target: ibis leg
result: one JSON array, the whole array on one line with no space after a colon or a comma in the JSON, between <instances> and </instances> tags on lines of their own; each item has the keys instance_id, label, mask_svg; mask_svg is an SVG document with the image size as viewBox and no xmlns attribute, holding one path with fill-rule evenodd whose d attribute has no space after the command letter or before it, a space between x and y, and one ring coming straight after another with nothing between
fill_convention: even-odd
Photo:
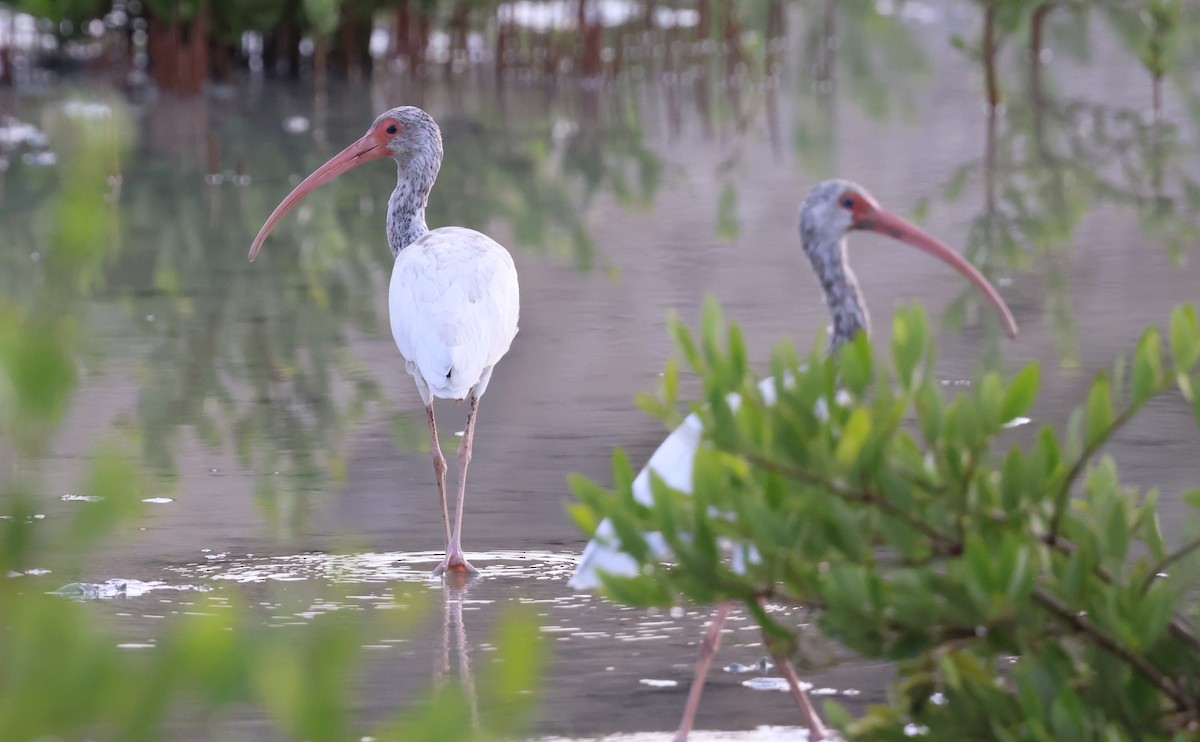
<instances>
[{"instance_id":1,"label":"ibis leg","mask_svg":"<svg viewBox=\"0 0 1200 742\"><path fill-rule=\"evenodd\" d=\"M790 693L800 709L809 733L809 739L815 742L826 738L828 732L812 704L806 688L800 682L790 658L781 653L775 653L773 657L776 665L787 681ZM764 632L764 646L770 646L770 642ZM765 605L765 600L760 597L760 604Z\"/></svg>"},{"instance_id":2,"label":"ibis leg","mask_svg":"<svg viewBox=\"0 0 1200 742\"><path fill-rule=\"evenodd\" d=\"M433 466L438 489L439 501L443 519L446 544L449 545L451 534L445 483L447 467L447 463L442 453L436 425L432 399L426 407L427 419L430 431Z\"/></svg>"},{"instance_id":3,"label":"ibis leg","mask_svg":"<svg viewBox=\"0 0 1200 742\"><path fill-rule=\"evenodd\" d=\"M468 416L458 454L459 466L458 491L454 529L447 548L446 556L434 571L434 575L439 575L448 570L479 574L477 570L466 560L461 547L461 535L463 519L467 470L472 452L474 427L478 408L478 398L473 392L469 399Z\"/></svg>"},{"instance_id":4,"label":"ibis leg","mask_svg":"<svg viewBox=\"0 0 1200 742\"><path fill-rule=\"evenodd\" d=\"M809 732L809 739L815 741L825 739L828 732L812 704L806 689L800 682L789 658L783 655L776 655L774 659L787 681L790 692L800 709Z\"/></svg>"},{"instance_id":5,"label":"ibis leg","mask_svg":"<svg viewBox=\"0 0 1200 742\"><path fill-rule=\"evenodd\" d=\"M721 644L721 633L732 604L729 600L719 605L713 615L702 642L699 655L697 659L693 679L686 702L684 713L674 739L677 742L686 742L694 722L710 664Z\"/></svg>"}]
</instances>

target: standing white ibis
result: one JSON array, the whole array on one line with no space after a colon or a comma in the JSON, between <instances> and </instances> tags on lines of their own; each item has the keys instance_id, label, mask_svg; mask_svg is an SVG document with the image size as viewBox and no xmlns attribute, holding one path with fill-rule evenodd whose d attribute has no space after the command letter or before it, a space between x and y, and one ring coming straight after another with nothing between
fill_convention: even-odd
<instances>
[{"instance_id":1,"label":"standing white ibis","mask_svg":"<svg viewBox=\"0 0 1200 742\"><path fill-rule=\"evenodd\" d=\"M816 185L801 205L799 223L800 242L820 283L832 320L829 352L833 352L860 332L869 332L869 314L847 257L847 234L852 230L871 230L907 243L948 263L981 291L998 312L1010 337L1016 337L1017 327L1009 308L989 281L958 253L917 227L883 209L860 185L842 180L829 180ZM648 505L653 503L650 475L651 470L669 486L683 492L691 492L694 458L703 435L700 419L693 413L661 443L632 483L635 500ZM569 584L576 589L591 589L600 585L599 573L629 576L637 575L636 561L623 551L610 520L603 520L587 547ZM695 717L709 665L720 644L721 630L731 604L725 603L718 607L707 629L676 741L686 740ZM785 657L775 657L804 713L812 737L819 739L827 733L801 689L790 662ZM670 556L664 540L655 533L646 539L655 556L666 559ZM768 377L758 385L767 403L774 402L776 391L774 378ZM735 562L747 558L749 549L740 548L733 555Z\"/></svg>"},{"instance_id":2,"label":"standing white ibis","mask_svg":"<svg viewBox=\"0 0 1200 742\"><path fill-rule=\"evenodd\" d=\"M392 334L426 408L431 439L433 462L447 543L445 557L433 572L437 576L448 570L476 574L477 570L466 560L461 544L467 468L471 458L477 406L487 387L496 363L507 353L518 329L519 301L518 278L511 255L499 244L480 232L460 227L427 228L425 215L428 199L443 159L442 135L434 119L420 108L404 106L380 114L363 136L308 176L277 206L255 238L248 257L253 261L270 231L306 195L338 176L370 160L391 157L397 164L398 182L389 200L386 227L387 239L395 258L389 293L389 309ZM433 398L465 400L469 403L463 438L458 453L459 473L455 524L451 531L445 488L446 461L441 452L434 415Z\"/></svg>"}]
</instances>

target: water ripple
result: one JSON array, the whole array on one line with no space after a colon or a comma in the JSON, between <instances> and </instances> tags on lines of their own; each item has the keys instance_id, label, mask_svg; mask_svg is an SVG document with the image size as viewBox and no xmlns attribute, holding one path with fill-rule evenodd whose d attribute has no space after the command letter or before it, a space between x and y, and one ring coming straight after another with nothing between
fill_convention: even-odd
<instances>
[{"instance_id":1,"label":"water ripple","mask_svg":"<svg viewBox=\"0 0 1200 742\"><path fill-rule=\"evenodd\" d=\"M441 561L443 553L435 551L416 552L372 552L348 554L334 554L318 552L276 556L252 557L210 556L207 562L190 564L169 569L183 576L208 580L222 580L244 583L318 580L339 583L440 582L441 578L431 576L432 569ZM520 580L565 580L573 570L578 558L578 554L540 551L492 551L467 553L467 558L480 569L481 577Z\"/></svg>"}]
</instances>

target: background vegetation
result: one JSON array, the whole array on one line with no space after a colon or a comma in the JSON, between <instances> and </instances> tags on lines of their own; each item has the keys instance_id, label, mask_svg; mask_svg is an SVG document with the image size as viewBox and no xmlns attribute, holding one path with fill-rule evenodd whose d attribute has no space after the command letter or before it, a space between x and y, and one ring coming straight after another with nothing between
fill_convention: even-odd
<instances>
[{"instance_id":1,"label":"background vegetation","mask_svg":"<svg viewBox=\"0 0 1200 742\"><path fill-rule=\"evenodd\" d=\"M605 263L580 215L598 194L637 210L657 198L669 168L648 144L632 82L647 77L686 80L702 124L726 139L729 154L712 174L724 185L712 211L718 238L739 237L738 175L750 121L764 114L774 147L791 147L810 175L833 174L832 84L871 117L905 110L927 61L907 26L865 1L645 2L618 24L603 23L595 0L558 3L558 25L531 27L500 2L330 2L326 0L26 2L4 6L36 15L55 45L0 48L0 81L37 91L46 71L110 84L120 93L75 99L69 90L44 117L59 167L0 169L5 241L21 248L0 251L0 634L0 737L160 738L189 713L215 724L253 708L283 737L338 740L352 733L428 740L510 733L527 707L539 650L521 619L501 630L505 661L496 663L473 732L469 700L457 685L433 691L418 707L377 723L356 717L356 685L367 670L361 643L343 616L327 614L306 627L267 628L262 613L232 590L200 596L197 613L167 627L153 655L118 648L113 630L89 606L45 593L84 569L90 554L135 528L151 480L171 475L182 436L228 442L259 477L258 500L269 515L298 529L307 508L297 493L345 474L340 437L383 393L347 350L347 335L382 331L364 287L386 259L350 190L317 204L276 275L248 289L210 245L241 242L272 204L245 187L249 151L260 168L320 162L321 108L303 145L265 141L242 123L209 126L208 105L246 77L306 91L369 75L453 80L482 71L503 85L575 86L546 109L578 124L560 139L547 120L525 146L512 143L490 99L475 120L459 121L440 186L459 195L454 220L476 227L502 221L523 249L541 250L585 270ZM1039 373L981 377L967 397L948 399L928 375L934 354L919 315L901 316L890 364L861 344L834 360L815 359L785 408L725 410L723 392L746 389L746 356L711 317L685 358L703 380L713 441L701 464L713 485L693 503L661 490L662 505L648 512L621 499L628 466L618 465L614 495L581 484L590 514L616 516L636 549L640 530L675 532L679 567L612 590L632 604L767 598L811 607L830 639L865 655L898 659L903 677L891 704L855 721L829 708L836 725L864 737L898 736L910 723L935 735L1054 739L1186 735L1196 719L1191 545L1164 546L1152 495L1124 489L1100 446L1145 405L1195 404L1194 313L1181 308L1164 333L1148 332L1132 358L1101 378L1064 434L1044 431L1028 449L1010 452L1000 424L1032 403ZM989 128L979 153L915 210L941 200L964 204L972 222L966 252L985 269L1034 273L1065 364L1080 363L1063 266L1086 213L1105 206L1133 211L1150 241L1184 260L1200 235L1200 193L1184 123L1164 116L1164 87L1199 121L1200 6L1181 0L979 0L973 32L951 40L980 75ZM39 521L48 446L98 351L87 314L99 293L140 321L138 296L156 296L154 326L128 324L157 363L140 366L136 416L100 438L75 491L99 500L62 523ZM1039 63L1047 48L1085 62L1089 24L1113 31L1144 74L1145 111L1082 98ZM798 8L807 19L794 129L780 132L771 116L786 21ZM747 576L728 573L711 541L723 534L756 544L765 557ZM811 420L812 403L838 384L851 388L854 400L825 422ZM797 629L758 617L799 660L820 655ZM126 101L152 99L152 90L181 104L138 121ZM686 12L695 23L668 25L655 21L658 11ZM131 153L169 150L174 169ZM966 298L948 314L953 325L973 316ZM654 410L675 422L673 389ZM730 518L708 518L705 501L728 509ZM229 321L239 315L257 318L250 330ZM797 360L781 351L777 370ZM410 421L395 413L400 438ZM983 203L967 205L976 184Z\"/></svg>"},{"instance_id":2,"label":"background vegetation","mask_svg":"<svg viewBox=\"0 0 1200 742\"><path fill-rule=\"evenodd\" d=\"M665 606L684 599L703 604L734 600L744 605L779 651L808 664L800 627L776 621L766 604L803 606L824 636L864 657L894 660L899 674L887 701L856 720L830 701L825 708L835 726L857 739L1029 739L1189 739L1199 724L1200 644L1195 624L1198 538L1169 551L1160 529L1156 493L1123 486L1103 445L1156 397L1191 406L1200 426L1200 327L1192 304L1174 311L1165 337L1156 327L1147 329L1132 356L1097 378L1061 436L1046 425L1027 449L1005 443L1006 423L1028 412L1037 398L1039 367L1029 364L1008 381L986 372L967 393L948 396L931 371L935 357L923 313L910 309L895 316L889 362L876 358L864 334L830 359L813 350L803 367L787 343L776 348L772 363L778 399L766 405L746 361L749 355L736 324L726 328L712 303L697 338L677 323L674 331L685 365L702 379L704 404L691 406L704 424L704 442L694 464L694 493L680 493L652 474L654 501L650 507L633 500L633 472L622 452L615 454L612 490L576 477L577 519L589 534L602 516L612 519L623 547L641 563L643 576L604 579L610 595L630 605ZM659 397L645 404L671 425L677 424L678 367L670 365ZM673 564L660 563L644 539L660 533L672 549ZM741 573L727 562L729 546L755 555ZM1193 517L1200 511L1200 489L1183 495Z\"/></svg>"}]
</instances>

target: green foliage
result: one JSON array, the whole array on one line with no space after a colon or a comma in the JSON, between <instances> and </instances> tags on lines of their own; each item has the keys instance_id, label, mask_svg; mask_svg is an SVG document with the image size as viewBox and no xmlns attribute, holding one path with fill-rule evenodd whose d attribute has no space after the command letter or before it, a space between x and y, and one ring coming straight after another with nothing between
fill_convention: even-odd
<instances>
[{"instance_id":1,"label":"green foliage","mask_svg":"<svg viewBox=\"0 0 1200 742\"><path fill-rule=\"evenodd\" d=\"M206 4L203 0L145 0L147 8L154 16L166 19L178 17L186 21L195 18ZM218 2L218 6L227 4Z\"/></svg>"},{"instance_id":2,"label":"green foliage","mask_svg":"<svg viewBox=\"0 0 1200 742\"><path fill-rule=\"evenodd\" d=\"M303 0L303 6L305 14L315 33L323 38L331 35L337 30L339 22L339 2L335 0Z\"/></svg>"},{"instance_id":3,"label":"green foliage","mask_svg":"<svg viewBox=\"0 0 1200 742\"><path fill-rule=\"evenodd\" d=\"M727 183L723 188L717 205L716 228L716 234L725 241L733 242L737 239L741 227L737 212L737 193L733 185Z\"/></svg>"},{"instance_id":4,"label":"green foliage","mask_svg":"<svg viewBox=\"0 0 1200 742\"><path fill-rule=\"evenodd\" d=\"M1195 110L1194 53L1200 4L1175 0L977 0L975 4L984 14L983 28L951 41L991 79L1004 109L990 121L983 158L961 165L942 192L947 201L959 200L974 179L983 190L983 206L972 224L964 251L974 262L1041 276L1044 308L1064 365L1080 364L1070 285L1061 261L1053 258L1072 249L1081 220L1100 204L1111 204L1138 214L1146 237L1165 246L1173 260L1181 260L1197 241L1194 175L1183 164L1195 160L1176 125L1163 111L1163 78L1173 78L1183 99ZM1118 58L1148 68L1145 105L1155 102L1156 116L1145 117L1142 104L1112 104L1083 94L1072 77L1043 62L1049 49L1088 64L1097 24L1092 19L1105 21L1129 50ZM954 324L973 311L966 294L950 313Z\"/></svg>"},{"instance_id":5,"label":"green foliage","mask_svg":"<svg viewBox=\"0 0 1200 742\"><path fill-rule=\"evenodd\" d=\"M80 26L90 20L102 17L111 7L111 0L19 0L9 4L17 11L24 12L39 18L45 18L55 22L55 27L65 20L76 26Z\"/></svg>"},{"instance_id":6,"label":"green foliage","mask_svg":"<svg viewBox=\"0 0 1200 742\"><path fill-rule=\"evenodd\" d=\"M889 366L877 358L863 336L831 358L812 353L806 366L785 376L781 362L773 368L778 400L766 404L750 371L739 335L709 303L698 340L676 324L681 355L703 384L704 440L694 462L694 494L690 497L656 480L652 506L633 501L628 462L618 454L612 491L577 479L577 520L588 525L610 517L624 546L643 566L642 576L603 579L614 598L639 605L738 600L784 645L798 646L799 627L777 624L758 601L806 605L823 633L861 656L896 660L899 673L886 705L872 706L861 720L828 708L846 734L861 739L906 740L906 725L925 727L929 739L1174 739L1200 722L1194 702L1200 687L1200 639L1186 612L1200 540L1169 550L1156 515L1157 491L1141 492L1120 483L1115 462L1098 452L1150 400L1178 390L1190 404L1200 380L1200 330L1193 305L1180 306L1170 318L1170 359L1166 359L1157 329L1146 330L1131 360L1098 377L1063 438L1045 426L1024 449L1007 445L1004 423L1031 410L1038 390L1038 366L1029 364L1007 382L988 372L966 393L949 398L929 371L935 350L920 309L903 310L895 318ZM664 565L644 547L649 533L661 533L673 551L674 564ZM739 574L725 560L729 544L758 553ZM791 348L781 347L775 357L793 359Z\"/></svg>"},{"instance_id":7,"label":"green foliage","mask_svg":"<svg viewBox=\"0 0 1200 742\"><path fill-rule=\"evenodd\" d=\"M1098 0L1097 4L1104 8L1114 28L1141 63L1153 77L1159 78L1166 74L1175 63L1183 26L1183 0L1141 0L1134 2L1119 0Z\"/></svg>"}]
</instances>

